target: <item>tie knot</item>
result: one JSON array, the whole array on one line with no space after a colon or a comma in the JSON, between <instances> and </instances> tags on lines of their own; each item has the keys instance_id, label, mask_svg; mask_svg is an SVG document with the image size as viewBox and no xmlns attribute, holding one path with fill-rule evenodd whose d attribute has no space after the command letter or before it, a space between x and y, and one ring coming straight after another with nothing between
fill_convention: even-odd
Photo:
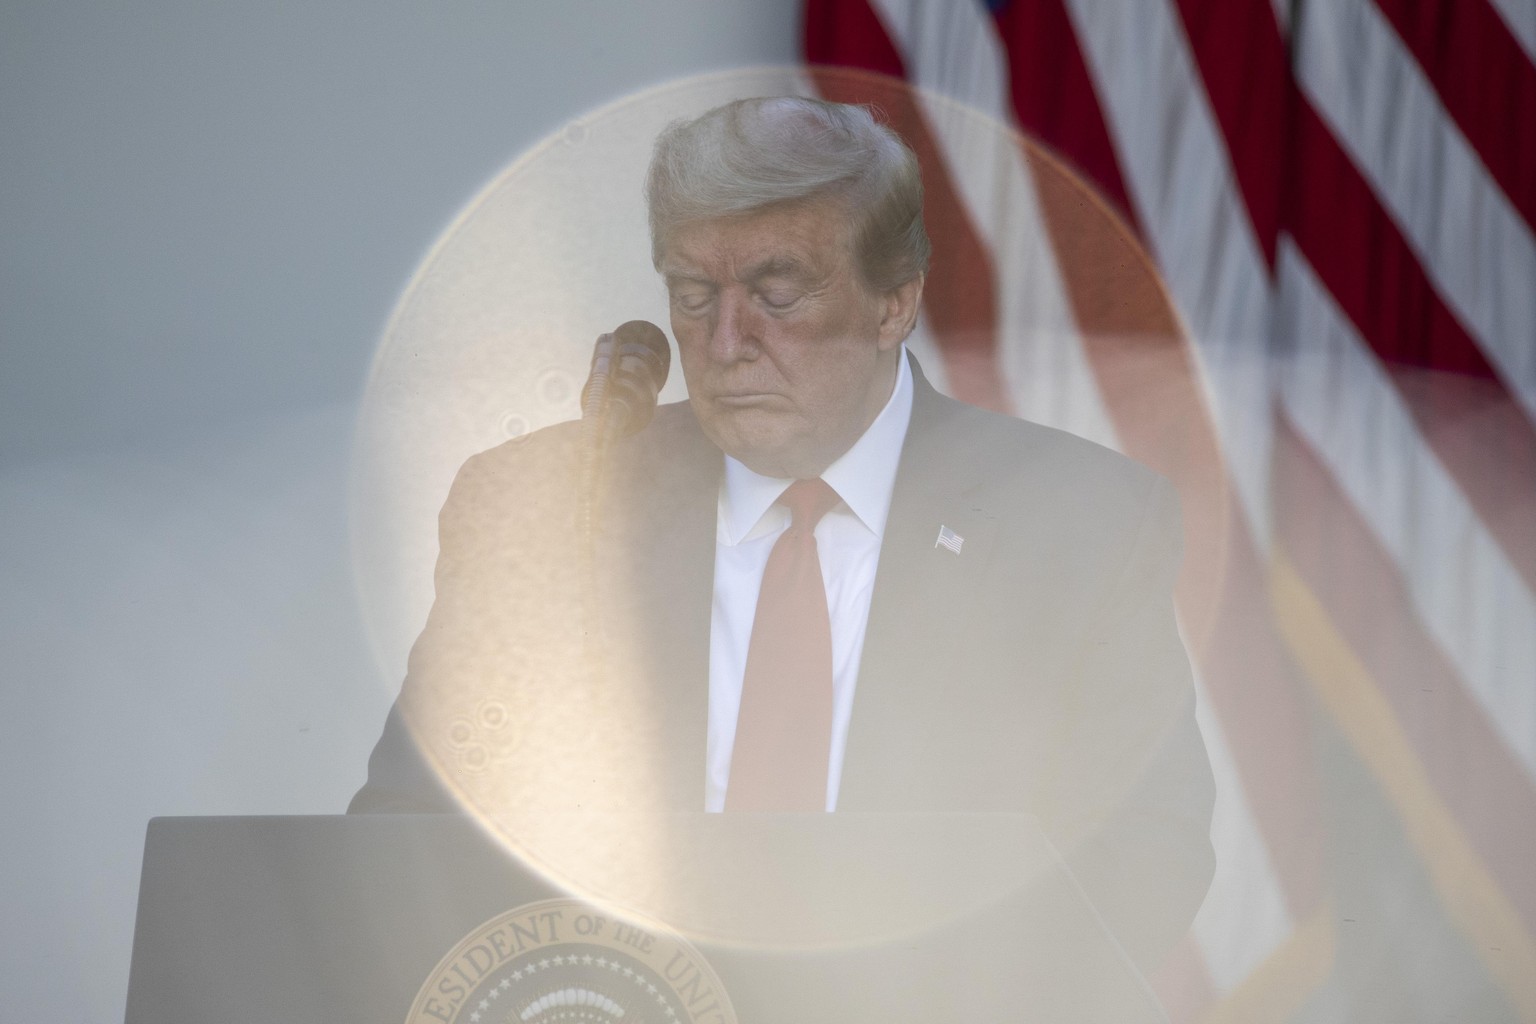
<instances>
[{"instance_id":1,"label":"tie knot","mask_svg":"<svg viewBox=\"0 0 1536 1024\"><path fill-rule=\"evenodd\" d=\"M840 497L834 489L820 478L796 480L779 497L778 502L790 510L792 518L792 527L811 531L824 515L839 503Z\"/></svg>"}]
</instances>

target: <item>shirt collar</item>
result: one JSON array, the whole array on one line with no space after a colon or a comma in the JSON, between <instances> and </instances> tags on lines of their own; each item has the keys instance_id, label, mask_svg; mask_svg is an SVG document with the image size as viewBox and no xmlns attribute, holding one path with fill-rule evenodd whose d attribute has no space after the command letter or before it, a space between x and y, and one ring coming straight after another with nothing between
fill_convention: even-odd
<instances>
[{"instance_id":1,"label":"shirt collar","mask_svg":"<svg viewBox=\"0 0 1536 1024\"><path fill-rule=\"evenodd\" d=\"M884 408L859 439L821 475L843 500L849 509L878 539L883 535L901 452L911 416L913 393L912 377L904 344L898 362L898 375L893 391ZM732 546L745 539L793 480L762 476L727 454L719 498L719 526L721 540Z\"/></svg>"}]
</instances>

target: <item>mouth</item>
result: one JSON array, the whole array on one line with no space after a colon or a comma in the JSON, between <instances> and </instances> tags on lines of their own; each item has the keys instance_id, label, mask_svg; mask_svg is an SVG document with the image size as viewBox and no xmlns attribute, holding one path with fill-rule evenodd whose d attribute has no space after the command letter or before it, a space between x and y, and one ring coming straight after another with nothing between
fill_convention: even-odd
<instances>
[{"instance_id":1,"label":"mouth","mask_svg":"<svg viewBox=\"0 0 1536 1024\"><path fill-rule=\"evenodd\" d=\"M714 396L713 400L716 404L730 408L747 408L770 403L780 400L781 396L771 392L735 391Z\"/></svg>"}]
</instances>

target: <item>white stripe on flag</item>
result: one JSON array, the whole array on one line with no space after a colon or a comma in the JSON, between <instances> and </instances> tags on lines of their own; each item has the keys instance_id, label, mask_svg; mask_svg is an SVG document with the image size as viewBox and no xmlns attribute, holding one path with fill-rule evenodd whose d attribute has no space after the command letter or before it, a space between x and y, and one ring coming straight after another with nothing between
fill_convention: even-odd
<instances>
[{"instance_id":1,"label":"white stripe on flag","mask_svg":"<svg viewBox=\"0 0 1536 1024\"><path fill-rule=\"evenodd\" d=\"M1496 9L1507 26L1523 48L1528 59L1536 63L1536 0L1490 0L1492 6Z\"/></svg>"},{"instance_id":2,"label":"white stripe on flag","mask_svg":"<svg viewBox=\"0 0 1536 1024\"><path fill-rule=\"evenodd\" d=\"M1002 123L1012 123L1007 102L1008 75L1001 45L980 1L948 4L923 3L919 0L869 0L902 56L909 83L961 102L990 115Z\"/></svg>"},{"instance_id":3,"label":"white stripe on flag","mask_svg":"<svg viewBox=\"0 0 1536 1024\"><path fill-rule=\"evenodd\" d=\"M1429 635L1438 643L1492 724L1534 778L1536 770L1536 602L1440 462L1419 442L1416 428L1397 391L1293 244L1281 241L1281 306L1286 336L1296 340L1297 352L1279 367L1282 402L1287 412L1404 574L1416 610Z\"/></svg>"}]
</instances>

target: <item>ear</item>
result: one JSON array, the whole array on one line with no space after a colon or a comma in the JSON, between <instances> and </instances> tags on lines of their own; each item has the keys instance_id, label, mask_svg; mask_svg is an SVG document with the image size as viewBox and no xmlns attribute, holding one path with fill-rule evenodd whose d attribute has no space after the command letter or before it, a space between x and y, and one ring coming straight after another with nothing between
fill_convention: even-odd
<instances>
[{"instance_id":1,"label":"ear","mask_svg":"<svg viewBox=\"0 0 1536 1024\"><path fill-rule=\"evenodd\" d=\"M879 335L879 347L883 352L894 349L909 336L915 327L926 275L920 274L882 294L882 316Z\"/></svg>"}]
</instances>

